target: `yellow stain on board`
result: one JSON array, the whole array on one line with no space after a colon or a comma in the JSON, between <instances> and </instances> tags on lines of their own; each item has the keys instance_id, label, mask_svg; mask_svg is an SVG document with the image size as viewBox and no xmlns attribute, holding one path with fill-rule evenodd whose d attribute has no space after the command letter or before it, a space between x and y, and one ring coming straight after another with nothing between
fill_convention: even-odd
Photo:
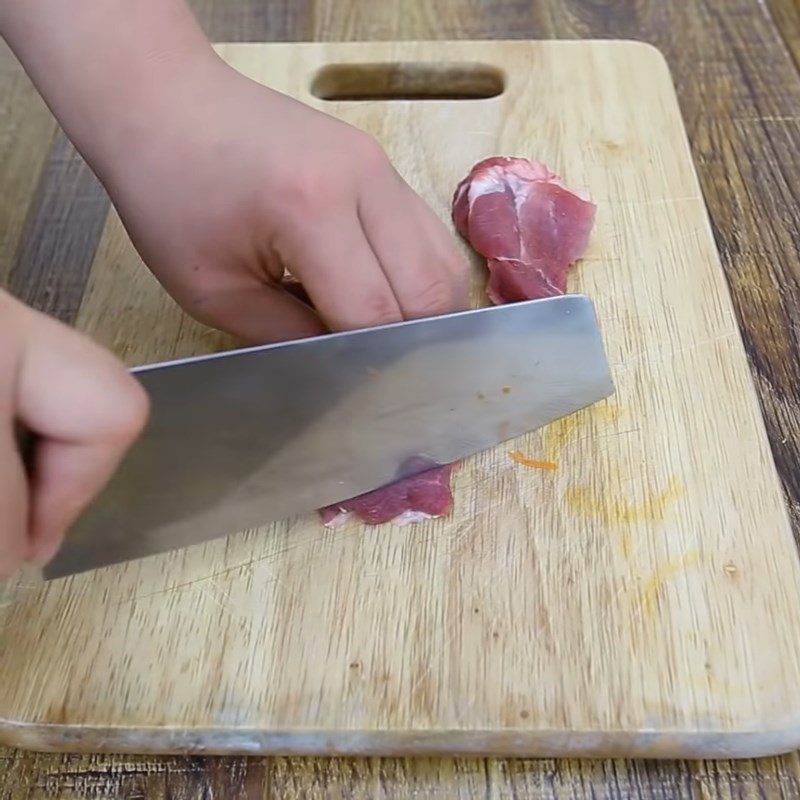
<instances>
[{"instance_id":1,"label":"yellow stain on board","mask_svg":"<svg viewBox=\"0 0 800 800\"><path fill-rule=\"evenodd\" d=\"M658 523L663 522L670 507L681 494L681 487L675 479L671 479L663 490L646 498L643 502L633 503L623 498L615 497L607 488L600 486L574 485L567 488L564 495L567 504L573 512L583 517L600 523L609 528L623 528L621 545L623 554L627 559L631 554L633 537L632 528L635 523Z\"/></svg>"},{"instance_id":2,"label":"yellow stain on board","mask_svg":"<svg viewBox=\"0 0 800 800\"><path fill-rule=\"evenodd\" d=\"M621 415L620 406L607 402L602 402L584 410L563 418L552 423L546 428L544 433L546 460L557 461L557 457L564 447L572 438L574 433L579 429L585 427L587 422L600 423L613 423L618 421Z\"/></svg>"},{"instance_id":3,"label":"yellow stain on board","mask_svg":"<svg viewBox=\"0 0 800 800\"><path fill-rule=\"evenodd\" d=\"M678 481L671 479L664 490L647 498L642 503L633 503L623 498L613 498L607 488L599 486L576 485L566 488L565 499L572 510L581 516L598 521L609 527L614 527L639 522L663 522L670 505L682 494Z\"/></svg>"},{"instance_id":4,"label":"yellow stain on board","mask_svg":"<svg viewBox=\"0 0 800 800\"><path fill-rule=\"evenodd\" d=\"M633 536L630 529L626 529L623 533L621 539L621 546L623 555L627 560L630 556L633 548Z\"/></svg>"},{"instance_id":5,"label":"yellow stain on board","mask_svg":"<svg viewBox=\"0 0 800 800\"><path fill-rule=\"evenodd\" d=\"M564 446L572 437L573 433L580 427L580 421L576 413L553 423L546 428L545 435L545 446L546 460L552 461L556 461Z\"/></svg>"},{"instance_id":6,"label":"yellow stain on board","mask_svg":"<svg viewBox=\"0 0 800 800\"><path fill-rule=\"evenodd\" d=\"M633 502L623 497L615 496L622 484L620 471L606 465L601 483L568 486L564 493L565 502L572 512L584 518L597 522L610 529L621 530L621 549L626 559L631 557L635 525L643 523L663 523L670 508L682 493L680 485L673 477L664 488L654 493L648 493L642 502ZM622 411L618 404L606 401L552 423L546 429L544 435L545 456L546 462L557 463L557 458L579 429L598 428L601 423L613 424L619 421Z\"/></svg>"},{"instance_id":7,"label":"yellow stain on board","mask_svg":"<svg viewBox=\"0 0 800 800\"><path fill-rule=\"evenodd\" d=\"M700 551L692 550L676 558L657 568L653 574L639 590L639 598L643 616L648 616L653 609L660 590L666 583L686 570L696 565L700 560Z\"/></svg>"}]
</instances>

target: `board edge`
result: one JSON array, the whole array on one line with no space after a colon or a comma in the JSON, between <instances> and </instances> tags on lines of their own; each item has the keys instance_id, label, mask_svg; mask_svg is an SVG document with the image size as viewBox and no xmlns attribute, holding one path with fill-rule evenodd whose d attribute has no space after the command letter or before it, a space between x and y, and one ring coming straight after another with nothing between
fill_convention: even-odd
<instances>
[{"instance_id":1,"label":"board edge","mask_svg":"<svg viewBox=\"0 0 800 800\"><path fill-rule=\"evenodd\" d=\"M0 719L0 745L27 751L59 753L107 753L153 755L277 756L418 757L534 757L686 759L707 758L744 759L782 755L800 748L800 717L787 726L768 729L716 731L654 730L625 731L491 730L427 730L369 731L301 729L273 730L245 728L224 731L202 728L117 727L30 723Z\"/></svg>"},{"instance_id":2,"label":"board edge","mask_svg":"<svg viewBox=\"0 0 800 800\"><path fill-rule=\"evenodd\" d=\"M41 752L100 752L169 754L204 753L211 755L356 755L440 755L572 757L725 758L750 758L787 753L800 747L800 715L791 726L760 730L700 731L542 731L522 730L359 731L231 729L222 733L218 730L145 727L110 727L21 722L0 718L0 744ZM674 85L667 61L659 49L648 42L632 39L564 41L560 40L511 40L490 40L492 44L626 45L650 51L661 61L669 74L673 93ZM372 45L376 42L308 42L290 43L215 42L215 47L288 47L297 44L323 47ZM683 116L678 110L694 177L699 182ZM767 435L772 465L780 488L782 483ZM454 44L475 44L486 40L449 40ZM766 436L762 407L755 394L760 420ZM429 40L409 41L396 44L435 44ZM723 269L716 246L718 269ZM750 370L751 386L755 390L752 369ZM789 513L784 502L791 535ZM727 282L729 304L733 306ZM706 207L704 213L711 230ZM447 45L448 41L434 43Z\"/></svg>"}]
</instances>

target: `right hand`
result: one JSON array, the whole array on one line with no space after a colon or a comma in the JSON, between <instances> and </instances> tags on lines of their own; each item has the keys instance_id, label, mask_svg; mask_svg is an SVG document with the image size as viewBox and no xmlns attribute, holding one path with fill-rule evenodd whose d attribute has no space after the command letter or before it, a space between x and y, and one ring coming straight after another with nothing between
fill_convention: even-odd
<instances>
[{"instance_id":1,"label":"right hand","mask_svg":"<svg viewBox=\"0 0 800 800\"><path fill-rule=\"evenodd\" d=\"M11 577L27 560L44 566L56 553L69 526L109 480L124 454L144 426L148 411L147 396L138 383L112 355L57 321L31 310L0 290L0 579ZM30 475L26 474L16 443L15 425L18 421L37 438Z\"/></svg>"}]
</instances>

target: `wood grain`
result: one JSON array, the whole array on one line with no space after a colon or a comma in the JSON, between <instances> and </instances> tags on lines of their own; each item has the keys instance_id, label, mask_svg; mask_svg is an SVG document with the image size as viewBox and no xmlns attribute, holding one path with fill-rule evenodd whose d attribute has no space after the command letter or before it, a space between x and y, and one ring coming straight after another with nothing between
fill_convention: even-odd
<instances>
[{"instance_id":1,"label":"wood grain","mask_svg":"<svg viewBox=\"0 0 800 800\"><path fill-rule=\"evenodd\" d=\"M16 60L4 43L0 42L0 285L5 285L17 251L50 144L56 131L55 121Z\"/></svg>"},{"instance_id":2,"label":"wood grain","mask_svg":"<svg viewBox=\"0 0 800 800\"><path fill-rule=\"evenodd\" d=\"M717 796L733 800L794 800L800 793L797 756L751 761L684 762L572 760L422 759L343 759L174 757L19 754L0 755L0 800L79 800L83 798L129 798L133 800L190 800L219 797L228 800L317 800L373 800L377 797L422 800L468 800L485 796L502 800L630 800L637 797L652 800L706 800ZM2 774L8 782L4 790Z\"/></svg>"},{"instance_id":3,"label":"wood grain","mask_svg":"<svg viewBox=\"0 0 800 800\"><path fill-rule=\"evenodd\" d=\"M109 199L94 174L63 133L59 131L50 151L49 158L42 171L40 185L31 205L22 242L16 253L7 278L7 289L26 303L67 323L74 323L83 295L87 279L109 210Z\"/></svg>"},{"instance_id":4,"label":"wood grain","mask_svg":"<svg viewBox=\"0 0 800 800\"><path fill-rule=\"evenodd\" d=\"M594 195L600 209L593 243L571 286L595 300L617 386L616 398L514 443L511 448L559 462L553 475L511 461L507 446L466 461L455 477L457 506L451 518L412 528L325 530L314 514L190 549L24 591L0 613L0 729L6 742L47 749L311 753L642 754L764 754L800 744L800 710L793 701L800 672L800 625L779 632L771 621L800 620L800 567L745 357L665 64L655 49L636 43L483 43L388 45L228 45L220 52L242 72L322 107L309 93L312 76L326 63L417 62L488 63L507 75L503 96L473 102L331 103L324 107L380 138L398 168L443 218L447 217L452 188L473 162L488 154L530 152ZM218 347L200 326L191 326L140 264L115 217L110 218L76 324L132 362L160 359Z\"/></svg>"},{"instance_id":5,"label":"wood grain","mask_svg":"<svg viewBox=\"0 0 800 800\"><path fill-rule=\"evenodd\" d=\"M283 2L264 2L260 0L237 0L233 2L220 2L216 0L190 0L190 4L204 29L213 41L250 42L303 40L313 38L314 0L287 0Z\"/></svg>"},{"instance_id":6,"label":"wood grain","mask_svg":"<svg viewBox=\"0 0 800 800\"><path fill-rule=\"evenodd\" d=\"M776 26L793 57L796 64L800 65L800 4L795 0L768 0L767 5Z\"/></svg>"},{"instance_id":7,"label":"wood grain","mask_svg":"<svg viewBox=\"0 0 800 800\"><path fill-rule=\"evenodd\" d=\"M109 205L107 197L89 168L66 138L11 52L2 43L0 52L0 177L2 208L0 215L0 284L24 301L67 322L74 321Z\"/></svg>"},{"instance_id":8,"label":"wood grain","mask_svg":"<svg viewBox=\"0 0 800 800\"><path fill-rule=\"evenodd\" d=\"M665 51L675 80L701 184L754 374L772 446L796 525L800 506L800 480L795 466L800 459L800 374L795 321L800 317L800 260L800 210L796 189L800 163L800 119L800 82L794 62L764 3L736 0L722 4L709 0L686 3L624 3L627 13L617 13L609 3L585 3L573 0L558 17L557 36L600 34L647 39ZM682 31L678 46L673 32Z\"/></svg>"},{"instance_id":9,"label":"wood grain","mask_svg":"<svg viewBox=\"0 0 800 800\"><path fill-rule=\"evenodd\" d=\"M737 125L730 119L758 98L780 98L784 116L796 115L797 74L787 62L779 33L758 0L690 0L668 3L655 0L502 0L491 2L404 0L393 20L387 20L383 4L365 0L337 0L342 12L332 13L333 0L314 0L302 6L312 19L295 20L287 38L350 39L440 37L634 37L655 41L667 55L676 81L701 181L727 271L734 271L739 260L778 260L797 273L798 259L790 234L798 225L796 206L783 207L777 217L771 213L772 180L763 177L749 184L726 173L751 172L755 164L766 163L782 180L798 183L793 160L784 150L774 153L756 125ZM616 798L729 797L796 798L800 761L795 755L752 762L668 762L655 767L645 762L498 761L357 760L325 761L297 759L259 761L246 797L434 797L451 796ZM239 796L243 759L68 757L17 753L0 762L0 797L156 797ZM792 284L777 292L769 270L752 269L749 293L734 281L731 286L749 348L761 347L761 369L781 374L798 349L791 328L760 321L758 306L750 307L748 294L763 292L781 302L792 300ZM758 389L768 416L770 434L784 478L791 477L800 444L797 385L781 381L778 400L770 380L759 380ZM235 39L235 32L253 24L252 4L247 0L204 0L207 30L217 40ZM4 137L17 136L17 158L41 160L35 140L40 127L22 123L21 105L1 118ZM26 214L28 201L4 180L1 225ZM259 5L269 6L273 20L292 19L297 0L270 0ZM795 127L787 124L784 134L797 152L800 145ZM795 0L770 0L771 8L795 11ZM728 13L736 24L733 38L723 24ZM785 39L798 38L798 27L783 28ZM270 31L260 30L249 38L274 39ZM478 775L472 783L459 777L467 769ZM39 180L35 171L22 170L27 180ZM775 16L793 26L791 13L779 15ZM789 482L794 508L798 497Z\"/></svg>"}]
</instances>

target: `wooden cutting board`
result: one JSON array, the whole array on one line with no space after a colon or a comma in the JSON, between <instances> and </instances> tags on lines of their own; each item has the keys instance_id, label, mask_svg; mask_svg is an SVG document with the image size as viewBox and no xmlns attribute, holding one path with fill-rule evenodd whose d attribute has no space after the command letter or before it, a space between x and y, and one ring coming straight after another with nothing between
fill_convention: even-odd
<instances>
[{"instance_id":1,"label":"wooden cutting board","mask_svg":"<svg viewBox=\"0 0 800 800\"><path fill-rule=\"evenodd\" d=\"M274 753L456 753L687 756L744 756L788 750L800 744L800 572L792 533L667 67L658 52L646 45L620 42L413 43L221 46L222 55L241 71L373 132L384 144L400 171L445 219L455 182L482 156L522 154L546 161L574 187L589 189L599 208L593 243L570 284L596 301L618 390L612 400L468 462L455 476L455 512L447 519L411 527L324 529L312 514L179 552L52 583L43 589L20 582L0 602L0 742L38 749ZM113 214L108 221L78 325L133 364L219 349L231 343L187 320L144 270ZM311 91L328 96L394 91L479 95L482 99L321 101ZM528 468L508 458L511 450L558 462L554 473ZM476 303L485 278L476 259ZM346 66L405 63L393 69Z\"/></svg>"}]
</instances>

